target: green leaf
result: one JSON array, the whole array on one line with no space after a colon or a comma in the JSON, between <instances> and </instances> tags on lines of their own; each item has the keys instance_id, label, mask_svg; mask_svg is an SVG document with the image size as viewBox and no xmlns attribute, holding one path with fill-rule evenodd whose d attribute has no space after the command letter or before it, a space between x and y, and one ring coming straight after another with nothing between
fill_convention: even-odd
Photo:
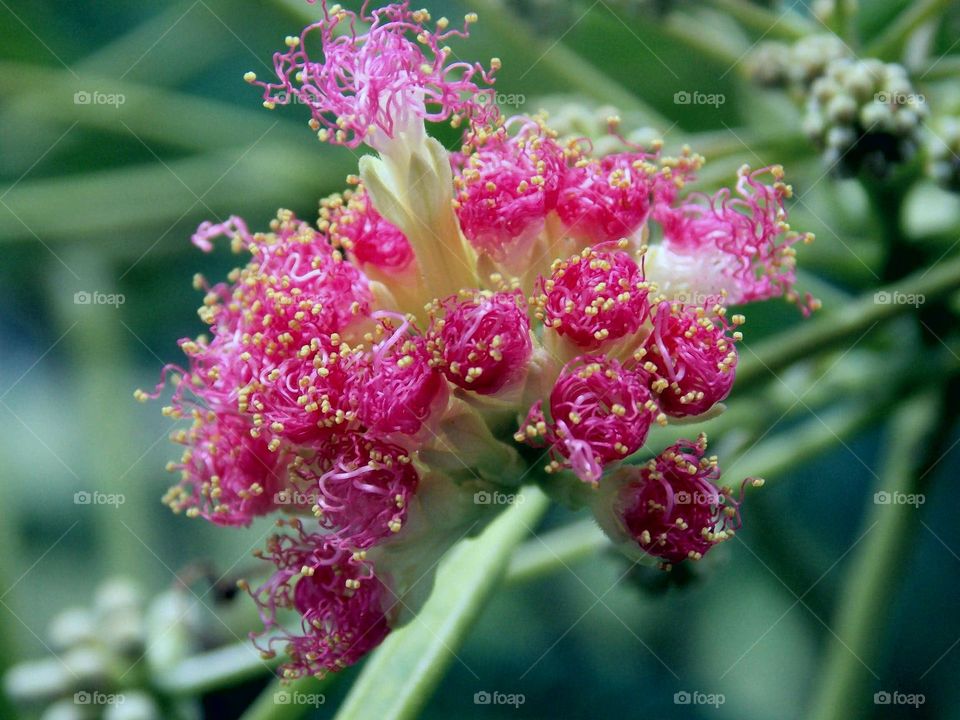
<instances>
[{"instance_id":1,"label":"green leaf","mask_svg":"<svg viewBox=\"0 0 960 720\"><path fill-rule=\"evenodd\" d=\"M541 490L530 488L523 491L524 502L510 508L476 539L465 541L452 550L439 568L434 592L422 610L410 624L392 633L368 661L336 716L337 720L363 720L374 717L383 720L398 720L416 717L456 656L457 651L504 574L514 548L533 528L547 509L549 502Z\"/></svg>"}]
</instances>

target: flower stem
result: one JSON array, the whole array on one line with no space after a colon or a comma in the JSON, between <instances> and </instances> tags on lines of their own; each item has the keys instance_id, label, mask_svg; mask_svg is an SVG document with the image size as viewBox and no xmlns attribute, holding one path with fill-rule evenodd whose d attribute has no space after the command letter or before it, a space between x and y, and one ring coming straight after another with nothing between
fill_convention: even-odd
<instances>
[{"instance_id":1,"label":"flower stem","mask_svg":"<svg viewBox=\"0 0 960 720\"><path fill-rule=\"evenodd\" d=\"M278 694L284 693L296 699L298 695L320 695L332 685L339 676L334 672L321 679L310 676L286 683L277 678L267 686L243 715L241 720L295 720L304 716L316 707L315 703L301 702L277 702Z\"/></svg>"},{"instance_id":2,"label":"flower stem","mask_svg":"<svg viewBox=\"0 0 960 720\"><path fill-rule=\"evenodd\" d=\"M791 12L781 14L758 6L745 0L710 0L711 5L727 13L747 28L761 33L772 38L778 38L790 40L796 40L813 31L811 24L795 13Z\"/></svg>"},{"instance_id":3,"label":"flower stem","mask_svg":"<svg viewBox=\"0 0 960 720\"><path fill-rule=\"evenodd\" d=\"M287 114L267 112L252 102L250 107L129 81L120 81L92 73L81 75L79 79L62 70L28 63L0 61L0 92L18 99L0 117L10 114L12 122L35 123L39 115L47 122L51 118L76 118L78 126L111 132L131 140L133 135L149 144L160 143L198 152L247 147L263 135L269 144L282 144L289 150L300 151L312 141L309 134ZM81 114L76 112L73 98L78 86L109 88L111 93L122 97L126 100L120 106L89 104ZM31 104L24 104L20 99L25 95L32 98ZM45 88L34 99L35 88Z\"/></svg>"},{"instance_id":4,"label":"flower stem","mask_svg":"<svg viewBox=\"0 0 960 720\"><path fill-rule=\"evenodd\" d=\"M845 42L855 48L859 45L859 39L857 31L856 15L857 11L857 0L835 0L833 7L833 14L829 23L835 34L842 38Z\"/></svg>"},{"instance_id":5,"label":"flower stem","mask_svg":"<svg viewBox=\"0 0 960 720\"><path fill-rule=\"evenodd\" d=\"M399 720L416 717L437 685L504 574L513 550L534 528L549 506L549 498L536 488L524 489L524 502L508 509L476 539L463 541L444 560L437 574L436 585L428 601L410 624L393 632L368 660L335 717L339 720L376 717L385 720Z\"/></svg>"},{"instance_id":6,"label":"flower stem","mask_svg":"<svg viewBox=\"0 0 960 720\"><path fill-rule=\"evenodd\" d=\"M535 580L571 563L574 563L600 550L608 545L609 541L592 519L583 519L545 533L521 545L511 560L506 577L507 583L523 583Z\"/></svg>"},{"instance_id":7,"label":"flower stem","mask_svg":"<svg viewBox=\"0 0 960 720\"><path fill-rule=\"evenodd\" d=\"M830 642L820 677L822 683L815 697L810 716L811 720L838 720L866 715L870 706L867 675L878 676L875 666L881 650L890 610L909 550L914 546L910 539L918 524L919 508L909 504L875 504L868 510L864 528L859 536L863 539L854 556L837 612L836 639ZM918 458L925 457L924 448L937 423L938 403L934 393L926 392L905 403L890 420L888 450L876 492L912 494L920 490L925 468Z\"/></svg>"},{"instance_id":8,"label":"flower stem","mask_svg":"<svg viewBox=\"0 0 960 720\"><path fill-rule=\"evenodd\" d=\"M263 675L266 668L276 666L281 659L264 660L249 641L241 641L184 659L166 671L155 675L153 682L165 695L186 697L199 696L211 691L236 686L250 679Z\"/></svg>"},{"instance_id":9,"label":"flower stem","mask_svg":"<svg viewBox=\"0 0 960 720\"><path fill-rule=\"evenodd\" d=\"M609 103L621 111L634 113L653 126L668 127L670 122L636 95L585 60L561 42L544 37L511 12L504 3L497 0L471 0L470 4L479 14L488 31L495 34L499 42L508 44L529 68L540 67L555 78L559 85L582 94L600 103Z\"/></svg>"},{"instance_id":10,"label":"flower stem","mask_svg":"<svg viewBox=\"0 0 960 720\"><path fill-rule=\"evenodd\" d=\"M895 293L923 295L927 302L960 287L960 257L955 257L917 271L894 283L862 296L842 308L824 311L823 316L786 333L765 340L752 347L752 353L744 356L737 370L737 388L742 388L763 379L796 361L814 354L844 340L865 332L875 323L886 320L913 309L912 305L881 301L885 296L888 300Z\"/></svg>"},{"instance_id":11,"label":"flower stem","mask_svg":"<svg viewBox=\"0 0 960 720\"><path fill-rule=\"evenodd\" d=\"M907 5L901 14L877 37L866 47L865 56L874 57L890 61L894 61L898 59L911 34L923 24L934 19L951 5L954 0L917 0Z\"/></svg>"},{"instance_id":12,"label":"flower stem","mask_svg":"<svg viewBox=\"0 0 960 720\"><path fill-rule=\"evenodd\" d=\"M954 80L960 73L960 56L954 55L944 56L934 59L924 71L919 73L919 79L922 81Z\"/></svg>"}]
</instances>

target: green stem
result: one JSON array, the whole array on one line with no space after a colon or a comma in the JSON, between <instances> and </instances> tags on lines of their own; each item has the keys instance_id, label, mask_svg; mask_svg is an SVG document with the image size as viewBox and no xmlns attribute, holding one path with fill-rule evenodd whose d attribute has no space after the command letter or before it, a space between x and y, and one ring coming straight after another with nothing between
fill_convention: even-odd
<instances>
[{"instance_id":1,"label":"green stem","mask_svg":"<svg viewBox=\"0 0 960 720\"><path fill-rule=\"evenodd\" d=\"M924 72L919 73L919 80L924 81L955 80L960 73L960 56L955 55L951 55L935 59Z\"/></svg>"},{"instance_id":2,"label":"green stem","mask_svg":"<svg viewBox=\"0 0 960 720\"><path fill-rule=\"evenodd\" d=\"M865 56L878 58L890 61L894 61L898 59L911 34L923 24L935 18L946 10L955 0L916 0L908 4L901 14L891 23L887 25L883 32L866 46Z\"/></svg>"},{"instance_id":3,"label":"green stem","mask_svg":"<svg viewBox=\"0 0 960 720\"><path fill-rule=\"evenodd\" d=\"M859 45L859 40L856 22L856 16L858 0L835 0L833 14L829 24L836 35L837 35L850 45L855 48Z\"/></svg>"},{"instance_id":4,"label":"green stem","mask_svg":"<svg viewBox=\"0 0 960 720\"><path fill-rule=\"evenodd\" d=\"M600 103L609 103L621 111L635 113L652 126L668 127L671 123L653 108L647 105L636 95L615 81L559 41L544 37L524 21L513 14L501 0L471 0L470 6L478 12L482 23L486 23L486 31L495 34L499 42L507 44L516 54L514 59L523 61L528 72L535 67L547 72L563 87L580 93Z\"/></svg>"},{"instance_id":5,"label":"green stem","mask_svg":"<svg viewBox=\"0 0 960 720\"><path fill-rule=\"evenodd\" d=\"M161 692L167 695L181 697L197 697L219 689L233 687L253 678L262 676L268 667L274 667L280 663L281 659L264 660L248 641L241 641L184 659L168 670L155 675L154 682Z\"/></svg>"},{"instance_id":6,"label":"green stem","mask_svg":"<svg viewBox=\"0 0 960 720\"><path fill-rule=\"evenodd\" d=\"M161 143L190 150L205 151L249 145L266 133L271 144L283 143L297 153L310 142L310 132L293 121L300 119L300 115L282 108L272 113L257 105L257 94L237 77L238 90L250 101L249 106L219 101L149 85L85 74L77 78L62 70L19 62L0 62L0 92L17 97L27 96L32 88L42 87L46 90L30 104L15 103L5 112L24 122L34 122L36 117L55 118L66 128L75 119L81 127L89 127L115 133L135 141L138 137L146 143ZM85 88L95 88L125 97L122 105L97 104L77 105L74 101L74 93Z\"/></svg>"},{"instance_id":7,"label":"green stem","mask_svg":"<svg viewBox=\"0 0 960 720\"><path fill-rule=\"evenodd\" d=\"M476 539L461 542L442 563L437 574L436 586L423 608L409 624L393 632L368 660L336 716L337 720L376 718L383 720L399 720L416 717L454 659L456 653L502 579L514 548L534 528L548 508L549 500L541 491L531 488L524 490L524 502L508 509Z\"/></svg>"},{"instance_id":8,"label":"green stem","mask_svg":"<svg viewBox=\"0 0 960 720\"><path fill-rule=\"evenodd\" d=\"M737 371L737 385L742 388L775 373L792 363L867 331L873 324L886 320L913 309L912 305L877 301L877 297L890 298L893 293L923 295L928 302L960 287L960 257L955 257L918 271L896 282L861 297L840 308L824 311L821 317L804 324L796 329L757 343L750 352L743 355Z\"/></svg>"},{"instance_id":9,"label":"green stem","mask_svg":"<svg viewBox=\"0 0 960 720\"><path fill-rule=\"evenodd\" d=\"M172 223L211 216L207 206L219 212L235 210L240 197L249 216L256 217L287 205L291 197L315 196L343 186L345 175L355 170L355 157L320 147L307 163L302 151L294 152L264 140L261 144L218 151L160 165L154 161L144 165L42 180L25 180L7 193L0 208L0 243L41 237L46 244L90 240L101 244L114 237L117 246L137 258L146 248L159 244L158 236L166 240ZM123 234L128 230L160 227L156 234L141 233L140 245L131 246L131 237Z\"/></svg>"},{"instance_id":10,"label":"green stem","mask_svg":"<svg viewBox=\"0 0 960 720\"><path fill-rule=\"evenodd\" d=\"M811 24L795 13L791 12L783 14L758 6L746 0L709 0L709 4L727 13L747 28L760 33L768 37L790 40L796 40L816 30Z\"/></svg>"},{"instance_id":11,"label":"green stem","mask_svg":"<svg viewBox=\"0 0 960 720\"><path fill-rule=\"evenodd\" d=\"M99 550L95 555L101 571L122 574L141 581L151 571L162 570L148 548L160 547L156 525L146 520L153 515L157 502L141 459L152 438L143 438L141 446L130 442L129 428L135 427L133 402L117 402L118 390L133 387L135 381L128 349L140 343L122 323L126 315L122 306L77 304L74 293L79 291L117 296L118 290L108 255L90 252L77 246L63 256L65 267L57 265L48 294L54 301L66 346L74 359L71 365L76 381L67 385L75 394L78 413L69 420L83 428L96 428L97 442L88 444L76 458L80 478L75 478L72 490L123 497L122 503L116 506L80 505L74 514L97 530Z\"/></svg>"},{"instance_id":12,"label":"green stem","mask_svg":"<svg viewBox=\"0 0 960 720\"><path fill-rule=\"evenodd\" d=\"M822 683L815 697L810 715L811 720L844 720L865 715L872 706L867 686L881 649L888 625L890 608L909 553L914 546L911 539L918 524L919 508L909 504L880 504L875 502L868 510L864 528L859 536L863 538L854 555L837 611L836 638L830 642L820 676ZM918 492L923 469L917 461L937 421L938 404L933 393L924 393L903 405L890 422L887 454L876 491L910 495Z\"/></svg>"},{"instance_id":13,"label":"green stem","mask_svg":"<svg viewBox=\"0 0 960 720\"><path fill-rule=\"evenodd\" d=\"M691 23L690 18L679 14L672 14L667 16L662 24L663 31L667 36L681 44L685 45L700 54L714 61L731 69L745 59L745 53L729 47L729 39L719 32L713 32L706 34L703 27L699 24Z\"/></svg>"},{"instance_id":14,"label":"green stem","mask_svg":"<svg viewBox=\"0 0 960 720\"><path fill-rule=\"evenodd\" d=\"M285 682L279 679L272 681L260 694L255 701L242 716L241 720L295 720L304 716L320 704L325 704L326 699L324 692L330 688L339 676L333 672L321 680L310 676L290 682ZM278 697L285 694L289 700L285 702Z\"/></svg>"},{"instance_id":15,"label":"green stem","mask_svg":"<svg viewBox=\"0 0 960 720\"><path fill-rule=\"evenodd\" d=\"M592 518L574 522L543 534L522 544L513 556L507 570L506 583L526 583L552 573L560 568L579 561L606 547L610 543Z\"/></svg>"}]
</instances>

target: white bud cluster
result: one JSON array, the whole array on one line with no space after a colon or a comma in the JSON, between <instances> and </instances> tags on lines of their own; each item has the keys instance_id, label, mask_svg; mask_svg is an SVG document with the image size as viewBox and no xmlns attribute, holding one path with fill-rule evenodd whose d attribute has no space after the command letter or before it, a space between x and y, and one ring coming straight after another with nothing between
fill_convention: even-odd
<instances>
[{"instance_id":1,"label":"white bud cluster","mask_svg":"<svg viewBox=\"0 0 960 720\"><path fill-rule=\"evenodd\" d=\"M843 58L828 63L825 73L811 85L803 127L809 137L823 148L827 163L841 173L853 173L864 168L879 176L884 175L891 164L906 161L914 154L919 143L923 121L928 112L924 97L915 91L904 68L897 64L887 64L875 59L859 60Z\"/></svg>"}]
</instances>

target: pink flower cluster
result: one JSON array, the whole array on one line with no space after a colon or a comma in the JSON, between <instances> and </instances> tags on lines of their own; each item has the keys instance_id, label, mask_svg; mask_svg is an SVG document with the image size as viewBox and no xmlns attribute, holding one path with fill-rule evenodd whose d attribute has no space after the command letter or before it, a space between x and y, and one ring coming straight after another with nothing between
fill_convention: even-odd
<instances>
[{"instance_id":1,"label":"pink flower cluster","mask_svg":"<svg viewBox=\"0 0 960 720\"><path fill-rule=\"evenodd\" d=\"M721 474L715 457L705 456L706 438L701 434L696 441L680 440L644 465L623 468L620 472L618 493L614 500L614 512L629 535L637 539L642 550L659 558L667 565L689 559L700 559L712 546L731 537L741 525L739 509L741 501L733 498L730 488L716 486Z\"/></svg>"},{"instance_id":2,"label":"pink flower cluster","mask_svg":"<svg viewBox=\"0 0 960 720\"><path fill-rule=\"evenodd\" d=\"M169 466L181 477L166 499L173 508L221 525L247 525L256 517L282 512L289 518L261 555L275 566L270 579L252 590L269 633L264 652L283 642L289 654L287 675L320 674L352 663L384 639L404 603L395 586L402 572L382 550L424 541L407 526L430 527L429 513L444 513L443 503L420 501L425 484L471 493L478 487L514 487L521 477L493 477L469 458L519 457L519 444L541 448L539 482L600 487L627 472L613 503L620 527L644 553L668 563L701 556L738 524L737 504L713 483L720 477L716 460L703 458L704 442L681 441L640 469L628 464L655 424L707 413L728 396L734 382L741 315L728 315L727 305L784 296L795 300L793 244L805 237L789 231L784 204L789 192L778 167L741 172L736 188L709 197L684 193L703 161L697 156L663 157L658 146L596 157L587 139L562 140L541 117L501 117L488 93L491 76L476 65L449 61L448 37L467 35L402 2L358 15L322 2L322 16L274 58L280 83L263 84L268 106L295 95L310 108L320 139L352 147L364 142L399 166L427 141L424 120L464 123L463 146L448 157L452 187L418 187L416 193L446 197L476 285L439 297L409 234L385 216L423 222L414 207L378 206L384 191L353 176L351 189L323 200L316 224L281 210L266 232L251 232L239 217L200 226L193 243L208 252L215 237L227 236L248 261L219 284L196 283L207 292L200 313L209 335L179 343L188 362L165 369L175 388L166 414L191 421L173 439L185 447L181 460ZM393 298L411 297L411 288L432 299L414 312L401 310ZM695 493L709 502L680 504L677 493ZM295 631L282 618L290 611L301 619ZM307 55L317 35L322 53Z\"/></svg>"}]
</instances>

